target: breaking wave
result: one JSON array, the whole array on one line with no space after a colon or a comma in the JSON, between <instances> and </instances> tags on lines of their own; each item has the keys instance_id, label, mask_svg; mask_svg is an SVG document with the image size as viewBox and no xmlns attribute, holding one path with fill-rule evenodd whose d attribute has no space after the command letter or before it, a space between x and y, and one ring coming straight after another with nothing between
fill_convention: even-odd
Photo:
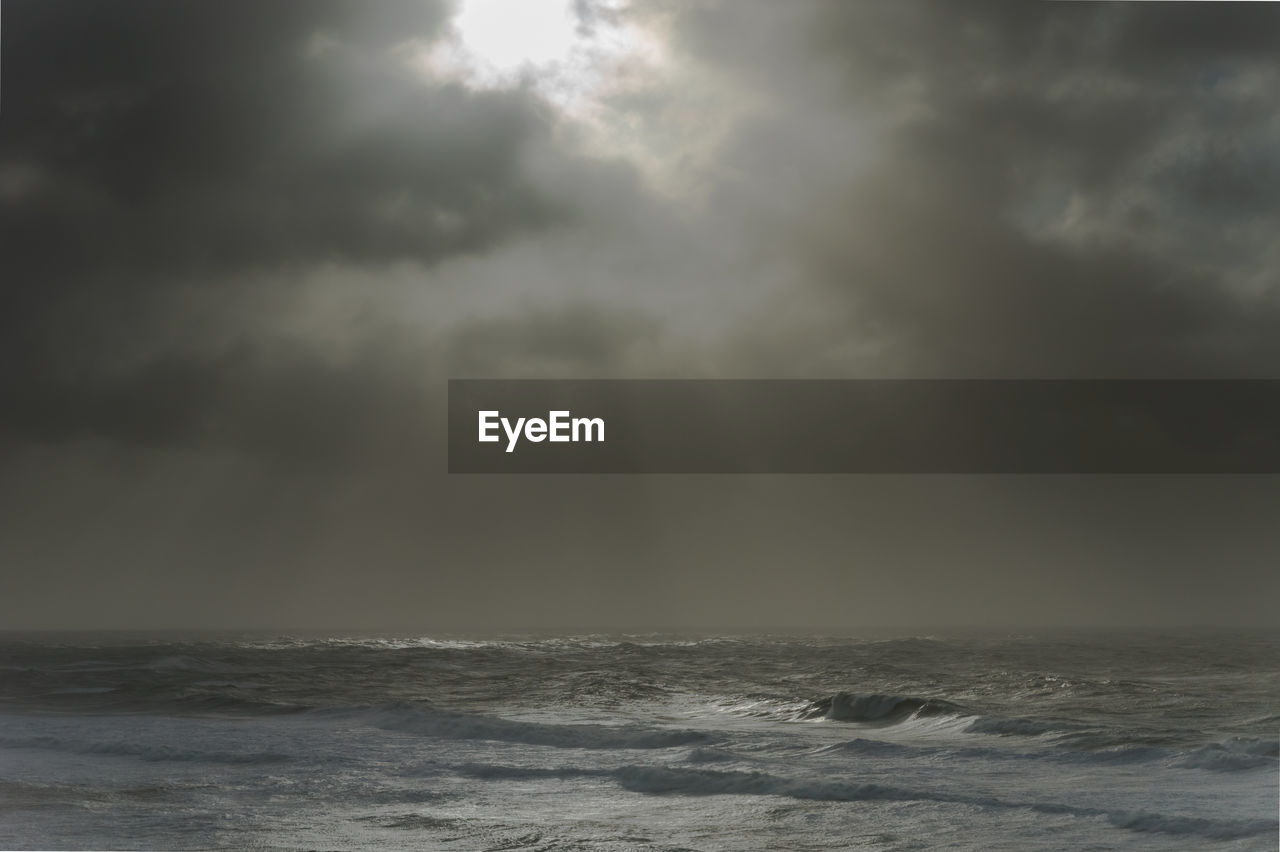
<instances>
[{"instance_id":1,"label":"breaking wave","mask_svg":"<svg viewBox=\"0 0 1280 852\"><path fill-rule=\"evenodd\" d=\"M801 712L801 718L811 719L820 718L837 721L891 724L909 719L941 715L961 715L964 711L960 706L944 699L884 694L857 694L846 692L839 692L832 696L813 702Z\"/></svg>"}]
</instances>

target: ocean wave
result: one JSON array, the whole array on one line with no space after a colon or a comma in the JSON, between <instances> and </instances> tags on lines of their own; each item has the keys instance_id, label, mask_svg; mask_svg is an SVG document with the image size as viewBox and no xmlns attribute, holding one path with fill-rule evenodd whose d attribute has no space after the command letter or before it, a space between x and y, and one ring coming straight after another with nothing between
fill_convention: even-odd
<instances>
[{"instance_id":1,"label":"ocean wave","mask_svg":"<svg viewBox=\"0 0 1280 852\"><path fill-rule=\"evenodd\" d=\"M148 668L142 676L128 677L113 675L91 679L78 672L74 677L31 670L0 677L0 699L12 702L12 707L106 715L135 714L182 716L270 716L301 712L314 706L267 696L268 690L249 680L175 678Z\"/></svg>"},{"instance_id":2,"label":"ocean wave","mask_svg":"<svg viewBox=\"0 0 1280 852\"><path fill-rule=\"evenodd\" d=\"M690 750L685 759L690 763L722 763L740 761L741 757L727 750L708 747L698 747Z\"/></svg>"},{"instance_id":3,"label":"ocean wave","mask_svg":"<svg viewBox=\"0 0 1280 852\"><path fill-rule=\"evenodd\" d=\"M135 757L148 762L183 762L221 764L270 764L291 761L293 756L281 752L263 751L252 751L244 752L189 749L126 741L94 742L43 735L23 738L0 737L0 747L19 749L42 749L89 755L105 755Z\"/></svg>"},{"instance_id":4,"label":"ocean wave","mask_svg":"<svg viewBox=\"0 0 1280 852\"><path fill-rule=\"evenodd\" d=\"M1166 750L1148 747L1138 747L1090 752L1075 752L1043 749L1027 750L973 746L909 744L859 738L826 746L814 753L827 754L852 754L861 756L893 758L933 758L938 756L986 761L1039 761L1063 764L1088 764L1109 765L1156 761L1170 756Z\"/></svg>"},{"instance_id":5,"label":"ocean wave","mask_svg":"<svg viewBox=\"0 0 1280 852\"><path fill-rule=\"evenodd\" d=\"M1274 834L1280 825L1277 821L1260 819L1246 820L1215 820L1204 818L1172 816L1146 812L1116 812L1105 814L1108 820L1113 826L1138 832L1150 832L1177 835L1186 835L1215 840L1233 840Z\"/></svg>"},{"instance_id":6,"label":"ocean wave","mask_svg":"<svg viewBox=\"0 0 1280 852\"><path fill-rule=\"evenodd\" d=\"M969 733L975 733L996 735L1037 736L1060 730L1066 730L1061 725L1042 721L1018 718L988 717L978 717L964 730Z\"/></svg>"},{"instance_id":7,"label":"ocean wave","mask_svg":"<svg viewBox=\"0 0 1280 852\"><path fill-rule=\"evenodd\" d=\"M750 694L719 697L710 704L715 711L744 717L782 721L793 721L807 718L817 702L794 698L783 698L769 694Z\"/></svg>"},{"instance_id":8,"label":"ocean wave","mask_svg":"<svg viewBox=\"0 0 1280 852\"><path fill-rule=\"evenodd\" d=\"M257 699L249 699L229 694L200 692L200 693L153 699L145 696L126 695L109 704L104 704L100 709L110 712L138 712L166 714L177 716L207 716L216 717L271 716L299 714L314 709L308 705Z\"/></svg>"},{"instance_id":9,"label":"ocean wave","mask_svg":"<svg viewBox=\"0 0 1280 852\"><path fill-rule=\"evenodd\" d=\"M1012 801L989 796L861 782L782 776L765 772L697 769L649 765L629 765L613 769L570 767L528 767L479 764L465 764L454 768L459 774L489 780L516 780L608 778L627 791L650 795L712 796L727 795L776 796L807 801L852 802L912 802L927 801L965 805L986 809L1024 809L1046 814L1105 819L1115 827L1133 831L1192 836L1218 840L1231 840L1273 833L1280 827L1278 821L1261 819L1243 820L1173 816L1147 812L1117 811L1052 802Z\"/></svg>"},{"instance_id":10,"label":"ocean wave","mask_svg":"<svg viewBox=\"0 0 1280 852\"><path fill-rule=\"evenodd\" d=\"M813 702L801 712L801 717L809 719L820 718L837 721L891 724L909 719L941 715L961 715L964 711L960 706L944 699L886 694L859 694L840 692L832 696Z\"/></svg>"},{"instance_id":11,"label":"ocean wave","mask_svg":"<svg viewBox=\"0 0 1280 852\"><path fill-rule=\"evenodd\" d=\"M548 779L563 780L592 777L612 777L616 771L602 768L588 768L567 766L559 767L529 767L491 764L469 763L454 767L454 771L463 776L484 780L515 780L519 781Z\"/></svg>"},{"instance_id":12,"label":"ocean wave","mask_svg":"<svg viewBox=\"0 0 1280 852\"><path fill-rule=\"evenodd\" d=\"M819 748L814 752L820 754L853 754L871 756L926 756L936 754L940 749L929 746L919 746L876 740L858 738L853 740L833 744Z\"/></svg>"},{"instance_id":13,"label":"ocean wave","mask_svg":"<svg viewBox=\"0 0 1280 852\"><path fill-rule=\"evenodd\" d=\"M1274 740L1235 737L1222 743L1213 743L1188 750L1148 745L1136 745L1091 749L1057 747L1026 750L964 746L911 744L859 738L826 746L816 750L816 754L848 754L872 757L926 758L941 755L982 760L1046 761L1059 764L1100 766L1157 763L1180 769L1196 769L1224 772L1242 771L1276 766L1280 744Z\"/></svg>"},{"instance_id":14,"label":"ocean wave","mask_svg":"<svg viewBox=\"0 0 1280 852\"><path fill-rule=\"evenodd\" d=\"M690 730L655 729L587 724L552 724L510 720L496 717L411 706L393 706L362 711L359 715L365 722L381 729L445 739L498 741L563 748L604 749L656 749L686 746L709 742L712 738L708 734Z\"/></svg>"},{"instance_id":15,"label":"ocean wave","mask_svg":"<svg viewBox=\"0 0 1280 852\"><path fill-rule=\"evenodd\" d=\"M1206 745L1187 753L1174 762L1175 766L1223 772L1247 770L1271 766L1275 766L1280 755L1280 741L1234 737L1224 742Z\"/></svg>"}]
</instances>

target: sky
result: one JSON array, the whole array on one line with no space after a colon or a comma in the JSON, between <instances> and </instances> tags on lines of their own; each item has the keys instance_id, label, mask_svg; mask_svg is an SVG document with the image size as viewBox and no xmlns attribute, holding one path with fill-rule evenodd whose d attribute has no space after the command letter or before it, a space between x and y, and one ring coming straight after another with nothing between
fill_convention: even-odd
<instances>
[{"instance_id":1,"label":"sky","mask_svg":"<svg viewBox=\"0 0 1280 852\"><path fill-rule=\"evenodd\" d=\"M1195 626L1273 626L1280 592L1280 484L1275 477L968 476L451 476L444 471L447 378L1280 378L1280 6L1273 4L535 0L214 2L6 0L0 48L0 627L17 629L182 628L683 631Z\"/></svg>"}]
</instances>

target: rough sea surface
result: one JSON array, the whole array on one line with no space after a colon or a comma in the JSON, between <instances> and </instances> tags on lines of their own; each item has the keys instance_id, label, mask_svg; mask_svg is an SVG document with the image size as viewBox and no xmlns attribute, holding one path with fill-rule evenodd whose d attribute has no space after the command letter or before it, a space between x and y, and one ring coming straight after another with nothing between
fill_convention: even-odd
<instances>
[{"instance_id":1,"label":"rough sea surface","mask_svg":"<svg viewBox=\"0 0 1280 852\"><path fill-rule=\"evenodd\" d=\"M9 634L0 637L0 849L50 849L831 850L1275 850L1279 838L1280 634L1128 634L889 637L885 638L585 636L504 638L176 636Z\"/></svg>"}]
</instances>

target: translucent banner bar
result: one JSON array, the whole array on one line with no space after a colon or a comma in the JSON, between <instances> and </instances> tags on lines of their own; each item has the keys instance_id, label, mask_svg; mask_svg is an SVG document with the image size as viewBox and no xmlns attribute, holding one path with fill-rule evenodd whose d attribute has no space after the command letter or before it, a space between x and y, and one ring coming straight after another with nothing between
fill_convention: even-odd
<instances>
[{"instance_id":1,"label":"translucent banner bar","mask_svg":"<svg viewBox=\"0 0 1280 852\"><path fill-rule=\"evenodd\" d=\"M816 474L846 473L1039 474L1280 474L1280 380L450 380L449 389L448 469L453 473L727 473Z\"/></svg>"}]
</instances>

